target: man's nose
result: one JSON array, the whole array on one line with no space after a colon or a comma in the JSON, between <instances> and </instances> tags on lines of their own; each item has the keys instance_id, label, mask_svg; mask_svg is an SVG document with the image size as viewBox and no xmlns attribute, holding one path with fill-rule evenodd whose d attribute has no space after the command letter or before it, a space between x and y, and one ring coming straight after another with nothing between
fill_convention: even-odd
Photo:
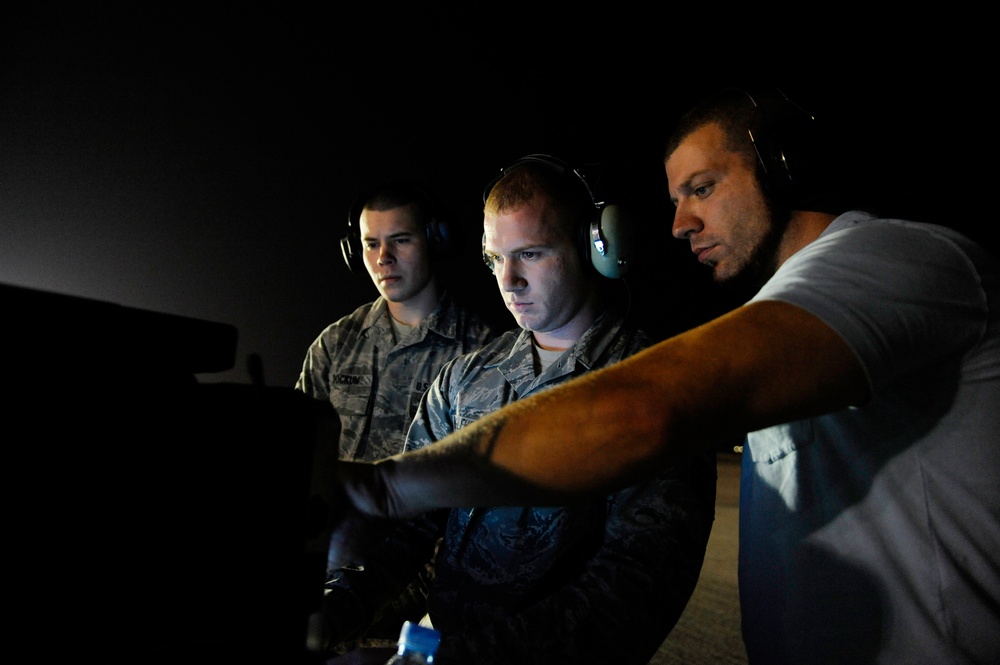
<instances>
[{"instance_id":1,"label":"man's nose","mask_svg":"<svg viewBox=\"0 0 1000 665\"><path fill-rule=\"evenodd\" d=\"M676 206L672 223L672 234L675 238L682 239L688 239L690 235L694 234L702 229L703 225L699 217L691 211L690 206L683 202L679 202Z\"/></svg>"},{"instance_id":2,"label":"man's nose","mask_svg":"<svg viewBox=\"0 0 1000 665\"><path fill-rule=\"evenodd\" d=\"M379 265L383 265L390 264L395 262L395 258L393 254L386 245L380 247L377 261Z\"/></svg>"},{"instance_id":3,"label":"man's nose","mask_svg":"<svg viewBox=\"0 0 1000 665\"><path fill-rule=\"evenodd\" d=\"M525 283L516 268L513 261L504 261L498 268L498 278L502 289L508 292L522 289Z\"/></svg>"}]
</instances>

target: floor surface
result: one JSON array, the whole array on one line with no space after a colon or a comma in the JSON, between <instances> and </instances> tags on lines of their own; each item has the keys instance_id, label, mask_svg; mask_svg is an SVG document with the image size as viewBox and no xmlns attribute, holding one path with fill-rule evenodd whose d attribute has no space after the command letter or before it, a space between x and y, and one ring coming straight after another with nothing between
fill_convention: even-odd
<instances>
[{"instance_id":1,"label":"floor surface","mask_svg":"<svg viewBox=\"0 0 1000 665\"><path fill-rule=\"evenodd\" d=\"M738 517L739 507L739 456L735 454L719 454L716 518L707 548L703 569L696 589L684 613L649 665L746 665L747 658L741 635L737 582Z\"/></svg>"}]
</instances>

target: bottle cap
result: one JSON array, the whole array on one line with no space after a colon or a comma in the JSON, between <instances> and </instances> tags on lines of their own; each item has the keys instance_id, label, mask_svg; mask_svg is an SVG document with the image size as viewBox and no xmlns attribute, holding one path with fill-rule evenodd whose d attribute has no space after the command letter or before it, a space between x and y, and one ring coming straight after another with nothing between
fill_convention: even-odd
<instances>
[{"instance_id":1,"label":"bottle cap","mask_svg":"<svg viewBox=\"0 0 1000 665\"><path fill-rule=\"evenodd\" d=\"M440 641L441 637L440 632L436 629L425 627L407 620L403 625L400 633L399 644L404 645L409 649L429 654L435 652Z\"/></svg>"}]
</instances>

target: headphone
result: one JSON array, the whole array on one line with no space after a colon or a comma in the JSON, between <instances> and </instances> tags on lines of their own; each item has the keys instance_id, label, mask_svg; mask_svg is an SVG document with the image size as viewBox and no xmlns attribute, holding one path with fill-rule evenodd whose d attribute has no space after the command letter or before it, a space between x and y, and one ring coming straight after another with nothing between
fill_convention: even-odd
<instances>
[{"instance_id":1,"label":"headphone","mask_svg":"<svg viewBox=\"0 0 1000 665\"><path fill-rule=\"evenodd\" d=\"M818 165L815 145L819 135L814 116L789 98L779 89L755 93L740 90L749 100L753 107L753 114L747 131L756 152L761 173L761 181L768 194L785 206L794 208L813 201L817 193L815 189Z\"/></svg>"},{"instance_id":2,"label":"headphone","mask_svg":"<svg viewBox=\"0 0 1000 665\"><path fill-rule=\"evenodd\" d=\"M350 272L363 273L367 272L363 260L363 249L360 234L360 216L366 204L376 195L390 194L399 198L401 207L416 202L426 213L425 229L432 260L448 256L454 251L455 243L450 225L440 216L440 207L434 198L426 189L414 182L405 180L395 180L371 188L356 199L349 210L346 234L340 240L341 253Z\"/></svg>"},{"instance_id":3,"label":"headphone","mask_svg":"<svg viewBox=\"0 0 1000 665\"><path fill-rule=\"evenodd\" d=\"M497 183L506 176L508 171L526 163L539 163L553 170L559 175L571 178L581 186L595 213L587 224L581 228L580 239L581 254L585 264L590 264L603 276L612 279L622 278L629 269L634 245L631 241L632 221L620 206L596 200L589 184L581 172L564 161L552 156L543 154L530 154L501 169L499 174L484 188L483 201L485 205L490 193ZM483 239L483 260L492 272L494 267L485 251L485 233Z\"/></svg>"}]
</instances>

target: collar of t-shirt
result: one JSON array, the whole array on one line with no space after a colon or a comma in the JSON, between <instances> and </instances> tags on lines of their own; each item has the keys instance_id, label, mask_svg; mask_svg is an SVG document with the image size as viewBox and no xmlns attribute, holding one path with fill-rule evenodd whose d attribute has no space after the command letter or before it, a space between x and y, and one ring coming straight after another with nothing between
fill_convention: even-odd
<instances>
[{"instance_id":1,"label":"collar of t-shirt","mask_svg":"<svg viewBox=\"0 0 1000 665\"><path fill-rule=\"evenodd\" d=\"M405 338L414 327L403 323L395 319L392 315L387 313L389 318L394 337L394 340L397 344L401 340Z\"/></svg>"},{"instance_id":2,"label":"collar of t-shirt","mask_svg":"<svg viewBox=\"0 0 1000 665\"><path fill-rule=\"evenodd\" d=\"M532 340L532 345L535 364L536 375L540 375L563 354L565 350L549 350L542 348Z\"/></svg>"}]
</instances>

